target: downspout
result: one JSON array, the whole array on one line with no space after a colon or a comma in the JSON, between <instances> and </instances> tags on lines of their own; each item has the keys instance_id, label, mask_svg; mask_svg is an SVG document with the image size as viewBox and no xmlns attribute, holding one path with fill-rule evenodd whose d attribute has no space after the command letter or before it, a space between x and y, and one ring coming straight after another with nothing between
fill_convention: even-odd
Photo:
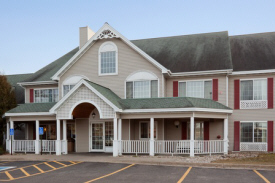
<instances>
[{"instance_id":1,"label":"downspout","mask_svg":"<svg viewBox=\"0 0 275 183\"><path fill-rule=\"evenodd\" d=\"M228 73L226 76L226 105L228 108Z\"/></svg>"}]
</instances>

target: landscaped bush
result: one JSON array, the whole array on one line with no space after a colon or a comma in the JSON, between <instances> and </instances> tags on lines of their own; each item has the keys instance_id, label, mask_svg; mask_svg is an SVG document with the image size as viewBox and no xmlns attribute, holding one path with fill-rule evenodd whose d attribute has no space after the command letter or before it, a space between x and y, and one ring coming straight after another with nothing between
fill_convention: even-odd
<instances>
[{"instance_id":1,"label":"landscaped bush","mask_svg":"<svg viewBox=\"0 0 275 183\"><path fill-rule=\"evenodd\" d=\"M0 148L0 155L3 155L5 152L3 148L1 146Z\"/></svg>"}]
</instances>

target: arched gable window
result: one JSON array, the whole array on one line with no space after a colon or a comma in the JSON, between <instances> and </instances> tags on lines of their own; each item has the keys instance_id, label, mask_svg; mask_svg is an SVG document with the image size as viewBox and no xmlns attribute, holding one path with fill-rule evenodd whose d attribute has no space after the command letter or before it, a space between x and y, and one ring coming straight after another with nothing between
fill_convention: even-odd
<instances>
[{"instance_id":1,"label":"arched gable window","mask_svg":"<svg viewBox=\"0 0 275 183\"><path fill-rule=\"evenodd\" d=\"M88 78L84 76L76 75L75 76L71 76L65 79L63 83L62 82L63 96L64 96L83 78L88 80Z\"/></svg>"},{"instance_id":2,"label":"arched gable window","mask_svg":"<svg viewBox=\"0 0 275 183\"><path fill-rule=\"evenodd\" d=\"M146 71L139 71L141 72L137 72L127 77L126 82L126 98L157 98L158 96L158 77L154 74L150 72Z\"/></svg>"},{"instance_id":3,"label":"arched gable window","mask_svg":"<svg viewBox=\"0 0 275 183\"><path fill-rule=\"evenodd\" d=\"M116 44L110 41L107 41L100 46L99 51L99 75L114 75L118 74L118 50Z\"/></svg>"}]
</instances>

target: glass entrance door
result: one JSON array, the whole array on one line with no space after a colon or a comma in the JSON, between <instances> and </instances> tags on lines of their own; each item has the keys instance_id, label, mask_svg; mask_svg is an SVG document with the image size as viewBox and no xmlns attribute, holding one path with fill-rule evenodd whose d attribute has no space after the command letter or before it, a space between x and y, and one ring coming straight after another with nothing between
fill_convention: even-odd
<instances>
[{"instance_id":1,"label":"glass entrance door","mask_svg":"<svg viewBox=\"0 0 275 183\"><path fill-rule=\"evenodd\" d=\"M95 151L103 151L104 149L104 124L99 122L97 123L92 123L92 150Z\"/></svg>"}]
</instances>

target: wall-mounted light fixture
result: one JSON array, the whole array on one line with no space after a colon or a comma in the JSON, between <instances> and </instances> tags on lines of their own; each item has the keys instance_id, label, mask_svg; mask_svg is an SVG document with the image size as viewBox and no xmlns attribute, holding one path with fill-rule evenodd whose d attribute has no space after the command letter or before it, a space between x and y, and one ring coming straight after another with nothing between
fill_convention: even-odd
<instances>
[{"instance_id":1,"label":"wall-mounted light fixture","mask_svg":"<svg viewBox=\"0 0 275 183\"><path fill-rule=\"evenodd\" d=\"M179 126L180 122L179 121L175 121L174 124L176 127L177 129Z\"/></svg>"},{"instance_id":2,"label":"wall-mounted light fixture","mask_svg":"<svg viewBox=\"0 0 275 183\"><path fill-rule=\"evenodd\" d=\"M96 115L93 111L92 116L94 119Z\"/></svg>"}]
</instances>

